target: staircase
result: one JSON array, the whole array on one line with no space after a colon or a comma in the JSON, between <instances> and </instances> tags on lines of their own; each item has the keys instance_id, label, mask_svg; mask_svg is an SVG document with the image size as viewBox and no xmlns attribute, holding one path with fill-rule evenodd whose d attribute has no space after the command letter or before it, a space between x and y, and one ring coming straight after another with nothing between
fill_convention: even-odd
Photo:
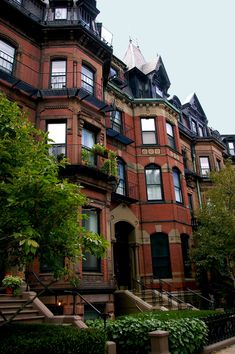
<instances>
[{"instance_id":1,"label":"staircase","mask_svg":"<svg viewBox=\"0 0 235 354\"><path fill-rule=\"evenodd\" d=\"M20 296L16 297L11 296L7 295L0 295L0 326L5 320L9 320L19 309L23 307L23 308L16 316L13 320L13 322L39 323L40 323L44 322L45 316L41 315L41 314L38 310L34 308L32 303L27 305L26 304L28 300L21 297Z\"/></svg>"}]
</instances>

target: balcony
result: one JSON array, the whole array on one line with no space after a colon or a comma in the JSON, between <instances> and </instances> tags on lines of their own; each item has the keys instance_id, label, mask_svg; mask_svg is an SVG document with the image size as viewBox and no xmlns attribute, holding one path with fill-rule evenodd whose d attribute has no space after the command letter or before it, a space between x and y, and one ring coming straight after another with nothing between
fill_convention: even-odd
<instances>
[{"instance_id":1,"label":"balcony","mask_svg":"<svg viewBox=\"0 0 235 354\"><path fill-rule=\"evenodd\" d=\"M75 70L71 72L57 72L53 73L45 72L41 73L35 70L19 61L15 60L7 55L7 54L1 51L0 54L0 82L2 81L12 89L20 91L27 95L36 99L43 99L55 97L59 97L76 98L80 101L84 101L89 104L94 106L98 111L107 112L113 108L104 102L103 85L99 82L93 81L91 82L90 78L79 71Z\"/></svg>"},{"instance_id":2,"label":"balcony","mask_svg":"<svg viewBox=\"0 0 235 354\"><path fill-rule=\"evenodd\" d=\"M112 183L114 188L116 188L117 182L117 169L116 156L115 152L105 149L105 151L108 151L108 154L99 152L96 152L96 149L89 149L77 144L50 144L49 151L49 155L55 157L59 163L63 158L66 158L68 162L66 168L60 171L62 176L72 175L77 172L81 176L87 176L99 180Z\"/></svg>"},{"instance_id":3,"label":"balcony","mask_svg":"<svg viewBox=\"0 0 235 354\"><path fill-rule=\"evenodd\" d=\"M119 179L119 182L115 191L115 192L112 193L112 200L118 202L129 204L132 204L137 202L138 200L138 188L137 184L134 183L129 181L127 176L127 178L128 179L124 180Z\"/></svg>"},{"instance_id":4,"label":"balcony","mask_svg":"<svg viewBox=\"0 0 235 354\"><path fill-rule=\"evenodd\" d=\"M133 127L130 126L125 123L125 120L122 121L122 125L120 126L119 126L114 122L116 121L112 121L110 114L107 116L106 117L106 128L107 128L106 132L107 136L116 140L125 145L128 145L134 142L134 132Z\"/></svg>"}]
</instances>

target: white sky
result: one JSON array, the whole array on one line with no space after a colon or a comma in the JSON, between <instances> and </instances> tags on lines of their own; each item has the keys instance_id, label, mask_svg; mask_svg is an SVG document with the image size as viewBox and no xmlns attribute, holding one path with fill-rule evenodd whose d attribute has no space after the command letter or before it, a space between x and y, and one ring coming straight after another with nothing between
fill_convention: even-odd
<instances>
[{"instance_id":1,"label":"white sky","mask_svg":"<svg viewBox=\"0 0 235 354\"><path fill-rule=\"evenodd\" d=\"M235 112L233 108L233 99L234 95L233 84L235 77L235 0L115 0L97 0L97 6L100 11L97 21L101 22L114 36L113 42L114 54L121 59L123 59L130 37L134 40L137 39L140 48L146 60L149 61L156 58L157 53L161 55L171 83L168 93L177 95L182 103L191 92L196 93L209 121L209 126L223 134L235 134Z\"/></svg>"}]
</instances>

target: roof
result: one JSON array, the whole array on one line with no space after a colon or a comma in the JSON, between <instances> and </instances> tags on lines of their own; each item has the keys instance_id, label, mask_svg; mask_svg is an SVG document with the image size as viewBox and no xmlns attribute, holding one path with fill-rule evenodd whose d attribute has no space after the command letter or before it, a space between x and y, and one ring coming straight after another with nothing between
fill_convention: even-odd
<instances>
[{"instance_id":1,"label":"roof","mask_svg":"<svg viewBox=\"0 0 235 354\"><path fill-rule=\"evenodd\" d=\"M135 67L139 68L140 70L145 63L146 65L146 61L139 47L140 46L135 46L132 42L132 40L130 40L129 43L127 50L124 56L123 61L127 66L129 70Z\"/></svg>"}]
</instances>

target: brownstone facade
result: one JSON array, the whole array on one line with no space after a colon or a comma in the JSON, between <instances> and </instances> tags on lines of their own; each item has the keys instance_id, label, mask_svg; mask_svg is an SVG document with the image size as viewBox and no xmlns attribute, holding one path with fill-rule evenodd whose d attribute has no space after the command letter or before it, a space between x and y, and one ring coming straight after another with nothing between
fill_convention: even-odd
<instances>
[{"instance_id":1,"label":"brownstone facade","mask_svg":"<svg viewBox=\"0 0 235 354\"><path fill-rule=\"evenodd\" d=\"M103 260L88 256L87 260L78 264L76 270L80 278L79 292L103 311L114 313L114 289L135 289L138 280L157 289L161 278L173 288L196 287L193 273L188 254L192 241L192 221L194 222L194 211L200 207L204 191L211 185L208 175L209 171L222 168L226 147L218 133L208 128L206 117L195 93L182 105L177 96L169 97L168 91L170 84L161 56L151 63L146 62L139 48L131 42L123 61L113 56L112 48L102 37L102 25L95 22L98 12L95 1L78 1L2 0L0 26L0 89L12 100L17 101L20 107L27 112L29 119L53 138L52 153L57 156L66 155L70 163L62 175L81 185L90 202L83 212L91 217L85 226L104 235L111 244ZM83 157L97 143L115 151L118 157L118 180L102 168L105 162L105 157L89 155L87 162ZM74 311L72 295L62 293L71 288L65 278L54 285L57 303L63 304L63 313L70 314ZM35 271L42 281L49 282L52 276L46 266L35 261ZM75 311L82 316L86 308L83 301L77 299ZM55 305L55 298L49 295L44 298L45 303ZM32 288L37 290L41 287L32 279Z\"/></svg>"}]
</instances>

